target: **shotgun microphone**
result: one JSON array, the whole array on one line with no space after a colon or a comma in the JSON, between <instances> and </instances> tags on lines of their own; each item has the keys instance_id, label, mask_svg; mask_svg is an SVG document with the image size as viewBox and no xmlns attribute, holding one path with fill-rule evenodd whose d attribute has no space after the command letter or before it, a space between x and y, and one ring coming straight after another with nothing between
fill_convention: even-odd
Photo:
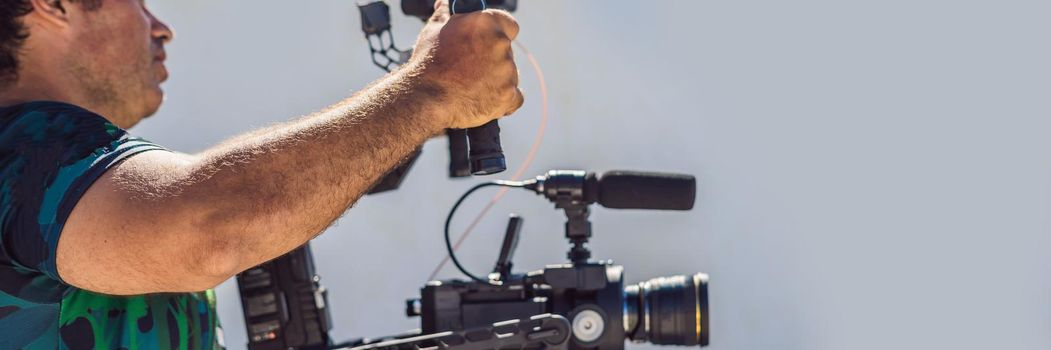
<instances>
[{"instance_id":1,"label":"shotgun microphone","mask_svg":"<svg viewBox=\"0 0 1051 350\"><path fill-rule=\"evenodd\" d=\"M621 170L606 172L600 176L591 172L572 170L552 170L546 174L525 182L525 187L554 201L569 201L590 204L597 203L607 208L620 209L689 210L693 208L696 195L696 179L692 175Z\"/></svg>"}]
</instances>

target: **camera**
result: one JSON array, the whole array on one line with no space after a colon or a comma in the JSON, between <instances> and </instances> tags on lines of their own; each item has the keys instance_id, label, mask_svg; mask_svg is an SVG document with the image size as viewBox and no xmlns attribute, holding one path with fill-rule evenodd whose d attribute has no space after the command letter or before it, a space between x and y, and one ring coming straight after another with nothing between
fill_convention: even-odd
<instances>
[{"instance_id":1,"label":"camera","mask_svg":"<svg viewBox=\"0 0 1051 350\"><path fill-rule=\"evenodd\" d=\"M522 182L492 182L488 184L528 189L550 200L567 214L566 237L570 242L569 262L518 275L511 272L512 259L523 221L520 217L511 216L496 265L487 280L477 277L463 269L450 248L450 256L469 280L432 281L422 288L420 298L407 301L407 316L420 316L422 332L426 334L480 327L504 320L522 319L541 314L558 314L570 321L572 335L569 349L623 349L625 340L665 345L706 346L709 338L707 285L709 277L703 273L657 278L633 285L624 285L624 267L608 262L592 262L586 244L592 234L588 206L597 203L610 208L688 210L693 208L696 186L694 177L685 175L623 171L608 172L600 177L593 173L555 170L533 180ZM454 207L453 212L468 194L487 184L482 184L466 194Z\"/></svg>"},{"instance_id":2,"label":"camera","mask_svg":"<svg viewBox=\"0 0 1051 350\"><path fill-rule=\"evenodd\" d=\"M551 266L533 273L521 283L502 286L493 286L470 281L431 282L421 290L422 299L408 301L408 314L421 316L422 332L428 333L475 328L502 321L549 313L563 315L571 322L572 340L569 349L623 349L625 339L662 345L708 346L708 330L707 275L663 277L625 287L623 267L607 263L578 265L574 264Z\"/></svg>"},{"instance_id":3,"label":"camera","mask_svg":"<svg viewBox=\"0 0 1051 350\"><path fill-rule=\"evenodd\" d=\"M325 289L321 287L307 246L239 275L238 285L241 292L251 349L315 349L348 348L356 350L417 350L430 348L456 350L519 348L591 349L610 350L623 349L625 341L662 345L707 346L709 338L708 276L702 273L654 278L635 284L625 284L624 268L609 261L593 261L587 244L592 236L589 207L593 204L618 209L691 210L696 196L696 179L690 175L628 171L611 171L602 175L581 171L554 170L528 181L492 181L479 184L467 191L452 207L444 227L446 248L453 263L468 278L428 282L421 288L420 297L406 300L406 315L420 318L421 329L401 335L357 340L333 345L327 334L331 326ZM568 262L525 273L514 273L513 261L524 219L511 215L495 266L484 279L466 270L456 257L449 235L453 215L465 199L477 190L493 186L527 189L547 199L566 214L565 237L569 242Z\"/></svg>"}]
</instances>

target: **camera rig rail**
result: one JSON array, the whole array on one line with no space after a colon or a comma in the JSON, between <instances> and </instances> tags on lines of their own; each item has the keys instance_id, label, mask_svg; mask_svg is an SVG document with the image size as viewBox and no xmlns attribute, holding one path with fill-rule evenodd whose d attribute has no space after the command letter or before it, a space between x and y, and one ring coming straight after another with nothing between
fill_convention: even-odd
<instances>
[{"instance_id":1,"label":"camera rig rail","mask_svg":"<svg viewBox=\"0 0 1051 350\"><path fill-rule=\"evenodd\" d=\"M346 347L336 349L357 350L480 350L505 349L539 349L566 350L570 333L570 324L563 316L548 314L544 314L531 317L526 320L513 320L498 322L488 326L456 331L449 331L425 335L411 336L405 338L384 340L359 344L350 344Z\"/></svg>"}]
</instances>

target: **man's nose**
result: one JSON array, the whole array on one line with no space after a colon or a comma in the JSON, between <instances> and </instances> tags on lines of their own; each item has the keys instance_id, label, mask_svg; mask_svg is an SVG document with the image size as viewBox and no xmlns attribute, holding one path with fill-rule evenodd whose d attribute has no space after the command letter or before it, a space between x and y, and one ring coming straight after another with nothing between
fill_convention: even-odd
<instances>
[{"instance_id":1,"label":"man's nose","mask_svg":"<svg viewBox=\"0 0 1051 350\"><path fill-rule=\"evenodd\" d=\"M151 20L151 35L155 38L160 40L164 43L167 43L174 39L175 34L172 28L167 24L156 18L151 12L150 16Z\"/></svg>"}]
</instances>

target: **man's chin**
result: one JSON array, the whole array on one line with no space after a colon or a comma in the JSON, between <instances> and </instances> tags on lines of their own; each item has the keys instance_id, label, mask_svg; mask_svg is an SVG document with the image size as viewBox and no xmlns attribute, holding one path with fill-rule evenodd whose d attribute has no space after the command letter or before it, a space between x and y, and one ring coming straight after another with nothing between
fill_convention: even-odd
<instances>
[{"instance_id":1,"label":"man's chin","mask_svg":"<svg viewBox=\"0 0 1051 350\"><path fill-rule=\"evenodd\" d=\"M147 119L153 116L159 111L160 105L161 104L155 104L157 105L153 105L148 109L146 110L141 119Z\"/></svg>"},{"instance_id":2,"label":"man's chin","mask_svg":"<svg viewBox=\"0 0 1051 350\"><path fill-rule=\"evenodd\" d=\"M143 120L151 117L158 112L165 97L163 90L158 86L145 96L144 96L141 112L136 114L140 116L138 119L131 121L130 125L126 127L126 129L136 125Z\"/></svg>"},{"instance_id":3,"label":"man's chin","mask_svg":"<svg viewBox=\"0 0 1051 350\"><path fill-rule=\"evenodd\" d=\"M166 97L165 91L158 84L152 91L147 99L147 107L148 113L145 114L145 117L149 117L156 113L160 108L164 101Z\"/></svg>"}]
</instances>

